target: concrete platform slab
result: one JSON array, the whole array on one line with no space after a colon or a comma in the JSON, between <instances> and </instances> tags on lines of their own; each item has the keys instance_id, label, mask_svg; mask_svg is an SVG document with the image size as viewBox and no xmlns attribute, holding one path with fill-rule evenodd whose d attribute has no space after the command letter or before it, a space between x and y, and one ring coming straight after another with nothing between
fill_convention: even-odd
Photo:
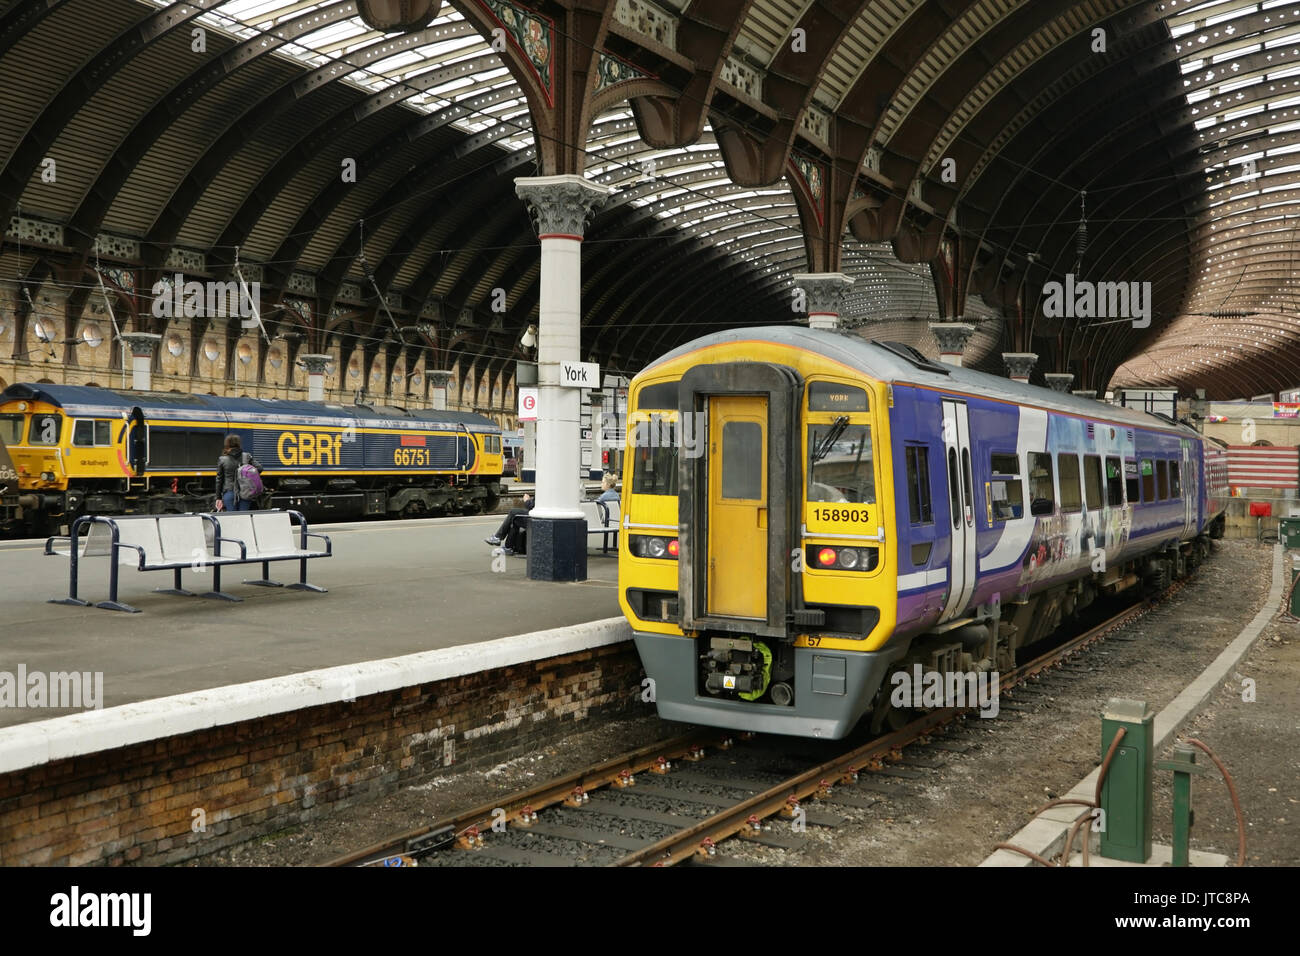
<instances>
[{"instance_id":1,"label":"concrete platform slab","mask_svg":"<svg viewBox=\"0 0 1300 956\"><path fill-rule=\"evenodd\" d=\"M1144 864L1101 857L1090 845L1089 868L1136 868L1172 866L1172 848L1168 845L1153 843L1151 856ZM1230 859L1227 855L1191 849L1188 855L1189 866L1196 868L1205 868L1226 867L1230 865ZM1082 867L1082 853L1077 851L1072 851L1069 867Z\"/></svg>"},{"instance_id":2,"label":"concrete platform slab","mask_svg":"<svg viewBox=\"0 0 1300 956\"><path fill-rule=\"evenodd\" d=\"M497 558L482 540L499 525L500 517L364 522L314 527L333 538L334 557L309 561L309 580L330 590L326 595L242 585L240 579L260 577L260 566L228 567L223 574L223 589L244 599L240 604L154 594L152 588L171 586L171 572L121 571L120 599L143 610L138 614L50 604L46 600L68 594L68 559L43 555L41 541L0 542L0 673L86 672L103 674L103 707L463 645L610 618L619 614L616 593L617 559L590 548L588 581L568 584L527 580L525 557ZM82 563L80 597L97 601L107 597L107 560L99 559ZM81 712L74 708L0 706L0 727ZM296 581L296 563L272 564L274 580ZM207 584L211 573L186 570L182 580L194 591Z\"/></svg>"}]
</instances>

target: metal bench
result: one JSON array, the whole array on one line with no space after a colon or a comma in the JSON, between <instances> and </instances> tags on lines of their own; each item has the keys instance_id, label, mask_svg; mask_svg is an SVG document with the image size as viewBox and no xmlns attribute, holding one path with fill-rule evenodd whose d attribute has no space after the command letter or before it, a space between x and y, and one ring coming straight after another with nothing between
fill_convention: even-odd
<instances>
[{"instance_id":1,"label":"metal bench","mask_svg":"<svg viewBox=\"0 0 1300 956\"><path fill-rule=\"evenodd\" d=\"M106 517L85 516L74 521L70 535L47 538L44 554L67 555L70 559L70 595L65 599L51 599L51 603L87 606L90 602L78 598L80 561L94 557L109 557L109 599L96 605L101 608L136 613L140 610L118 600L119 564L126 564L140 571L173 570L175 587L154 589L158 592L192 597L195 593L182 587L181 573L186 567L196 571L212 570L214 588L201 596L230 601L243 600L221 590L220 569L227 564L263 563L263 583L272 586L280 585L265 578L271 560L301 560L302 566L300 582L289 587L324 592L323 588L306 583L306 559L329 556L333 551L328 537L308 533L304 517L296 512L256 512L227 515L224 520L247 530L247 542L224 533L215 515L195 514ZM308 551L305 543L308 536L324 539L326 551ZM295 545L289 517L296 517L301 525L300 546ZM55 542L66 542L66 549Z\"/></svg>"},{"instance_id":2,"label":"metal bench","mask_svg":"<svg viewBox=\"0 0 1300 956\"><path fill-rule=\"evenodd\" d=\"M242 558L239 563L262 563L263 577L257 580L244 580L245 584L267 587L286 586L269 578L269 563L273 561L296 560L300 561L300 581L288 585L289 589L308 590L323 593L328 590L307 582L307 559L332 556L332 543L330 538L322 534L308 532L304 516L296 511L270 511L266 512L224 512L213 516L213 551L220 556L223 544L233 543L240 546ZM312 551L307 546L307 538L320 538L324 543L325 551ZM300 526L298 541L295 545L291 518L296 518ZM214 567L215 580L219 591L219 567Z\"/></svg>"},{"instance_id":3,"label":"metal bench","mask_svg":"<svg viewBox=\"0 0 1300 956\"><path fill-rule=\"evenodd\" d=\"M608 554L611 549L611 537L613 550L617 549L619 526L619 506L617 502L585 501L579 504L587 520L588 535L602 535L602 554Z\"/></svg>"},{"instance_id":4,"label":"metal bench","mask_svg":"<svg viewBox=\"0 0 1300 956\"><path fill-rule=\"evenodd\" d=\"M223 557L209 551L204 525L212 517L204 515L116 516L84 516L75 520L68 536L54 536L47 539L44 554L66 554L70 559L70 592L66 599L51 599L51 603L87 606L90 602L78 598L79 566L82 560L93 557L109 557L109 599L95 605L101 608L136 613L140 610L118 600L119 564L126 564L140 571L169 570L174 571L174 587L154 589L159 593L194 596L193 592L182 587L181 572L187 568L201 570L211 567L216 574L221 564L238 563L243 559L230 555ZM54 545L59 541L67 541L67 551ZM230 597L208 591L206 597Z\"/></svg>"}]
</instances>

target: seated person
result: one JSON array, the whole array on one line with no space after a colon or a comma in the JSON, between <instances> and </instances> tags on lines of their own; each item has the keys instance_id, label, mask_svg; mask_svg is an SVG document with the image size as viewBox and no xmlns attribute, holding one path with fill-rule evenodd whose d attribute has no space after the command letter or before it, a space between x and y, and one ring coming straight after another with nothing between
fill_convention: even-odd
<instances>
[{"instance_id":1,"label":"seated person","mask_svg":"<svg viewBox=\"0 0 1300 956\"><path fill-rule=\"evenodd\" d=\"M621 498L620 492L615 487L617 480L616 476L611 473L605 473L602 478L602 491L596 500L600 502L612 502L616 504L620 502Z\"/></svg>"},{"instance_id":2,"label":"seated person","mask_svg":"<svg viewBox=\"0 0 1300 956\"><path fill-rule=\"evenodd\" d=\"M520 549L521 538L527 523L527 516L534 506L534 498L530 495L525 495L522 502L523 507L511 509L496 534L485 539L485 543L493 547L502 546L503 553L511 554Z\"/></svg>"}]
</instances>

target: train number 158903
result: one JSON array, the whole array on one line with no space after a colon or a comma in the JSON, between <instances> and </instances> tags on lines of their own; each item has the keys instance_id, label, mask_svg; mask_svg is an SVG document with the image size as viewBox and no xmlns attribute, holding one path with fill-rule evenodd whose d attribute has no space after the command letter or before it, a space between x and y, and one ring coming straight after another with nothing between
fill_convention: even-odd
<instances>
[{"instance_id":1,"label":"train number 158903","mask_svg":"<svg viewBox=\"0 0 1300 956\"><path fill-rule=\"evenodd\" d=\"M843 522L868 522L868 509L862 508L828 508L816 507L812 509L814 517L820 520Z\"/></svg>"}]
</instances>

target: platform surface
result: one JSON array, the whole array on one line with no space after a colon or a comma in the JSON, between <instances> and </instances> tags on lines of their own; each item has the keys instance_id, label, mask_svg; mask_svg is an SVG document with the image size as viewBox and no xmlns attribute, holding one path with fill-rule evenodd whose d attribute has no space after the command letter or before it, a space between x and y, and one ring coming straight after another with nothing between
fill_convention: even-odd
<instances>
[{"instance_id":1,"label":"platform surface","mask_svg":"<svg viewBox=\"0 0 1300 956\"><path fill-rule=\"evenodd\" d=\"M42 555L43 541L0 542L0 672L16 675L21 664L29 674L74 671L103 673L103 707L348 664L399 656L618 616L616 555L600 555L599 538L592 535L586 582L558 583L528 580L524 556L504 558L505 571L493 571L493 550L482 541L501 524L499 515L465 518L361 522L310 527L332 537L334 556L308 562L308 581L330 589L326 594L244 585L241 580L260 578L260 564L224 568L222 590L245 599L240 603L154 594L152 588L172 586L172 572L139 572L122 565L118 599L142 610L137 614L51 604L46 599L68 595L68 558ZM102 558L82 562L79 597L96 602L107 599L108 562ZM0 706L0 727L79 712L68 708ZM285 583L298 580L298 562L272 563L271 578ZM211 573L185 570L181 581L191 591L209 590Z\"/></svg>"}]
</instances>

